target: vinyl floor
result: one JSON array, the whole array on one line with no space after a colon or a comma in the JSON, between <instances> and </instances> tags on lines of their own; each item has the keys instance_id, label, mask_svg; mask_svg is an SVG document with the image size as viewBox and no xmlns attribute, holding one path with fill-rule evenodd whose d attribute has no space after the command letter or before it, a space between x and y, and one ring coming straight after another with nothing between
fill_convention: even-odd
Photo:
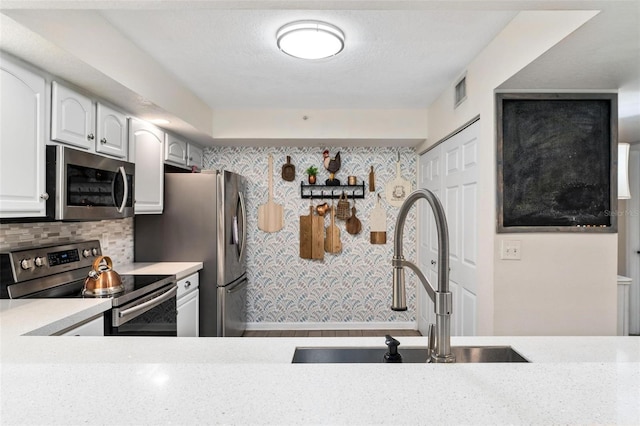
<instances>
[{"instance_id":1,"label":"vinyl floor","mask_svg":"<svg viewBox=\"0 0 640 426\"><path fill-rule=\"evenodd\" d=\"M420 332L416 330L246 330L242 337L357 337L361 336L370 337L383 337L387 334L391 335L395 337L400 336L421 336Z\"/></svg>"}]
</instances>

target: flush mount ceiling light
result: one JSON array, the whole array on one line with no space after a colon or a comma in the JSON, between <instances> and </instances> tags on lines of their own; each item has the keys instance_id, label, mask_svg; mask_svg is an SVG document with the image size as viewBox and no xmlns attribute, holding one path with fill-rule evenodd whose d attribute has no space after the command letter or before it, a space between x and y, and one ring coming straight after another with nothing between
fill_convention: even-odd
<instances>
[{"instance_id":1,"label":"flush mount ceiling light","mask_svg":"<svg viewBox=\"0 0 640 426\"><path fill-rule=\"evenodd\" d=\"M343 32L338 28L330 24L318 21L297 21L285 25L279 29L276 35L278 48L285 53L291 56L303 59L308 59L312 60L325 58L336 55L343 50L345 37Z\"/></svg>"}]
</instances>

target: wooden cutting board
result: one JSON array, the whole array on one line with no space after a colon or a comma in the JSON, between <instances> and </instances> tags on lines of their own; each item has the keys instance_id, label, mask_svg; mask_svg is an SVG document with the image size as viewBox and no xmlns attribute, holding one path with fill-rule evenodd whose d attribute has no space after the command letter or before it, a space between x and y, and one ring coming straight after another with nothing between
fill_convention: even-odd
<instances>
[{"instance_id":1,"label":"wooden cutting board","mask_svg":"<svg viewBox=\"0 0 640 426\"><path fill-rule=\"evenodd\" d=\"M378 193L377 199L376 206L372 209L370 217L370 240L371 244L386 244L386 212L380 204L380 196Z\"/></svg>"},{"instance_id":2,"label":"wooden cutting board","mask_svg":"<svg viewBox=\"0 0 640 426\"><path fill-rule=\"evenodd\" d=\"M330 225L326 229L326 235L324 239L324 250L329 253L337 253L341 252L342 248L340 237L340 232L339 228L335 224L335 207L331 206L331 218Z\"/></svg>"},{"instance_id":3,"label":"wooden cutting board","mask_svg":"<svg viewBox=\"0 0 640 426\"><path fill-rule=\"evenodd\" d=\"M317 215L313 214L313 208L312 206L311 231L311 248L312 246L311 257L313 259L324 259L324 249L323 245L324 241L324 217Z\"/></svg>"},{"instance_id":4,"label":"wooden cutting board","mask_svg":"<svg viewBox=\"0 0 640 426\"><path fill-rule=\"evenodd\" d=\"M309 215L300 216L300 257L306 259L324 259L324 249L323 245L324 239L324 218L314 214L314 209L311 205Z\"/></svg>"},{"instance_id":5,"label":"wooden cutting board","mask_svg":"<svg viewBox=\"0 0 640 426\"><path fill-rule=\"evenodd\" d=\"M284 225L284 209L282 205L276 204L273 200L273 159L270 153L268 160L268 164L269 170L268 174L269 188L269 198L267 203L259 206L258 213L258 228L263 231L271 233L280 231Z\"/></svg>"},{"instance_id":6,"label":"wooden cutting board","mask_svg":"<svg viewBox=\"0 0 640 426\"><path fill-rule=\"evenodd\" d=\"M410 182L402 178L401 173L401 168L398 154L398 160L396 163L396 177L385 186L385 195L388 203L393 206L400 207L411 192L412 186Z\"/></svg>"},{"instance_id":7,"label":"wooden cutting board","mask_svg":"<svg viewBox=\"0 0 640 426\"><path fill-rule=\"evenodd\" d=\"M306 259L312 259L312 226L313 210L313 206L308 207L310 210L309 215L300 216L300 248L299 246L300 257Z\"/></svg>"}]
</instances>

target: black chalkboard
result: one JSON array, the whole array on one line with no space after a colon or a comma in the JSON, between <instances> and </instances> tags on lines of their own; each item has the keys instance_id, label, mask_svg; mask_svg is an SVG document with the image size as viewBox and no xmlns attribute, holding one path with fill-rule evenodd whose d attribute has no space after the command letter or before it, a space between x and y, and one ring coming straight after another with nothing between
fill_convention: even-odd
<instances>
[{"instance_id":1,"label":"black chalkboard","mask_svg":"<svg viewBox=\"0 0 640 426\"><path fill-rule=\"evenodd\" d=\"M617 197L617 94L497 94L498 160L498 232L576 231L617 232L615 215L611 213Z\"/></svg>"}]
</instances>

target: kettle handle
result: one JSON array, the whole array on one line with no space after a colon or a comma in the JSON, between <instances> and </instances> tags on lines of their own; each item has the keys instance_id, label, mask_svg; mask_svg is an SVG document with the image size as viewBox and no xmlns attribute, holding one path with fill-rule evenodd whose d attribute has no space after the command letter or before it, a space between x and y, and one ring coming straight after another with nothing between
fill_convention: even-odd
<instances>
[{"instance_id":1,"label":"kettle handle","mask_svg":"<svg viewBox=\"0 0 640 426\"><path fill-rule=\"evenodd\" d=\"M112 259L108 256L98 256L94 261L92 265L92 269L97 273L99 274L104 271L100 271L99 267L103 260L106 262L107 270L105 271L111 271L113 266Z\"/></svg>"}]
</instances>

